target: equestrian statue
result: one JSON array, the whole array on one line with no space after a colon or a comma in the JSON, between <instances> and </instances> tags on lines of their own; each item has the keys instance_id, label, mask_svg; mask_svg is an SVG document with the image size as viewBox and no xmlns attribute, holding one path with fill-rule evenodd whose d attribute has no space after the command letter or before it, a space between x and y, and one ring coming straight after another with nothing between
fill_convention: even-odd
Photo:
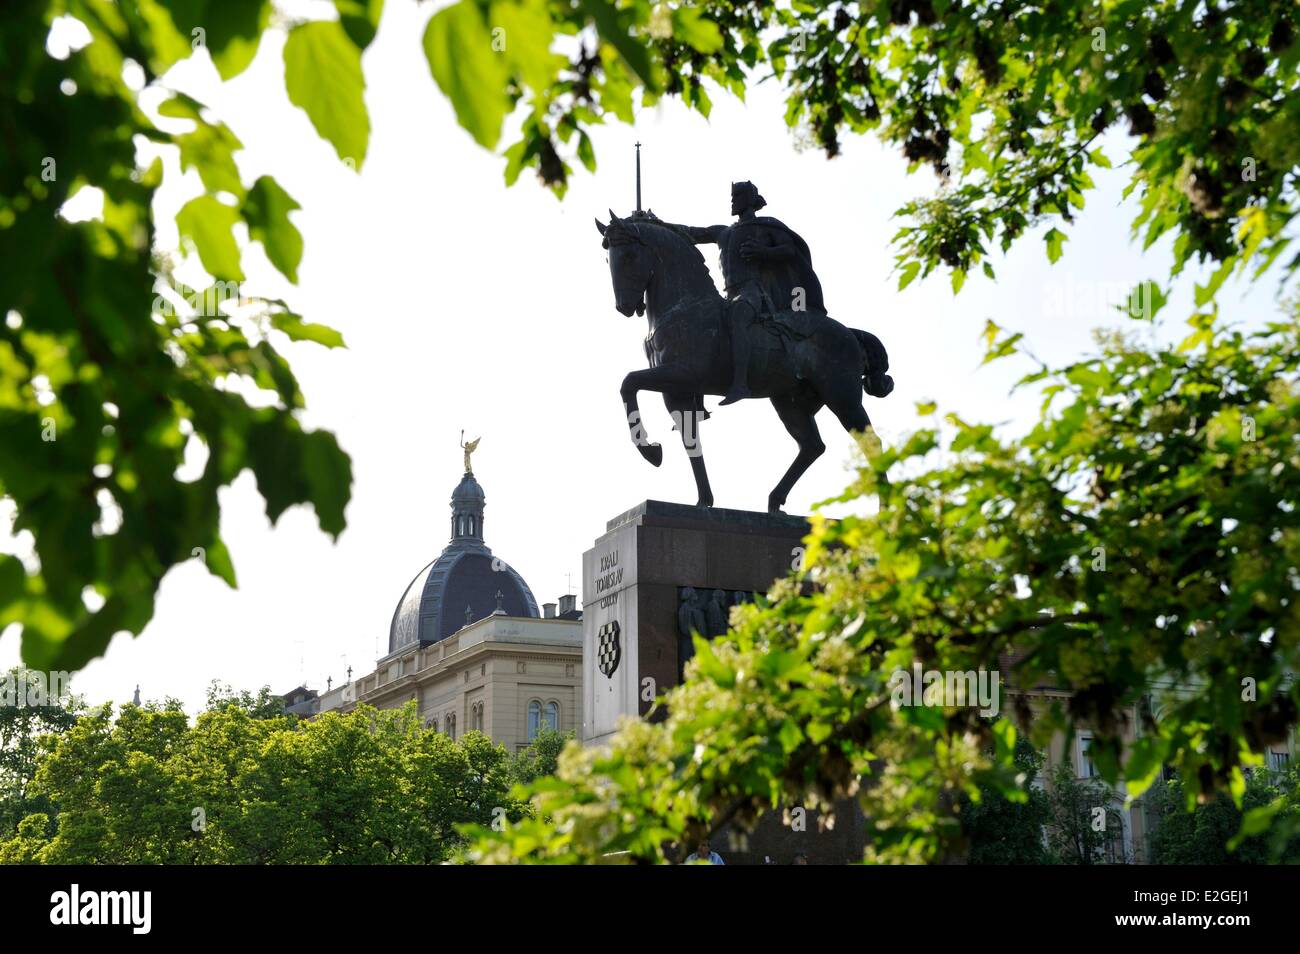
<instances>
[{"instance_id":1,"label":"equestrian statue","mask_svg":"<svg viewBox=\"0 0 1300 954\"><path fill-rule=\"evenodd\" d=\"M648 325L645 348L650 367L627 374L620 390L633 442L644 458L657 467L662 461L662 446L648 440L637 401L640 390L661 392L688 454L702 507L712 507L713 498L698 437L698 422L708 418L703 395L723 395L722 406L747 398L768 398L800 451L768 498L768 510L779 513L793 485L825 450L814 416L827 405L847 430L863 434L871 428L862 393L885 398L893 389L886 350L874 334L844 326L828 316L806 242L780 220L755 214L767 204L750 181L732 185L732 224L695 227L662 222L651 211L641 211L638 153L637 211L621 219L611 211L608 224L596 223L608 251L616 310L625 316L645 315ZM718 245L727 297L720 295L697 247L700 243Z\"/></svg>"}]
</instances>

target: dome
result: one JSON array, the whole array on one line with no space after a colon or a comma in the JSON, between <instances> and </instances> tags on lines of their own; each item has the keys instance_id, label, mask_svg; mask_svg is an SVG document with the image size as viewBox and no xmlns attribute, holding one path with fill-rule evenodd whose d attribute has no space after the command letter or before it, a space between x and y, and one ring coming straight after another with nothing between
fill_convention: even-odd
<instances>
[{"instance_id":1,"label":"dome","mask_svg":"<svg viewBox=\"0 0 1300 954\"><path fill-rule=\"evenodd\" d=\"M398 603L390 627L389 654L412 645L427 645L445 639L466 625L498 612L517 617L539 617L535 598L523 578L503 560L494 556L483 540L483 517L485 494L472 473L467 472L452 494L452 539L440 556L424 567L409 584Z\"/></svg>"},{"instance_id":2,"label":"dome","mask_svg":"<svg viewBox=\"0 0 1300 954\"><path fill-rule=\"evenodd\" d=\"M485 501L485 494L481 486L471 473L466 473L453 492L451 500L454 512L459 504L477 504L480 511Z\"/></svg>"}]
</instances>

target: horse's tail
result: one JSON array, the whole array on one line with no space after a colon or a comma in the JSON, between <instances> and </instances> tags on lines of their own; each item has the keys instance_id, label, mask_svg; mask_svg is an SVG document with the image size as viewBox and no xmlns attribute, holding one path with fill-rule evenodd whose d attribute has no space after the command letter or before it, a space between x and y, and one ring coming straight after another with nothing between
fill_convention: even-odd
<instances>
[{"instance_id":1,"label":"horse's tail","mask_svg":"<svg viewBox=\"0 0 1300 954\"><path fill-rule=\"evenodd\" d=\"M883 345L876 336L866 331L854 328L852 330L864 352L865 358L863 374L863 385L866 393L882 399L893 391L894 385L892 377L886 373L889 367L888 355Z\"/></svg>"}]
</instances>

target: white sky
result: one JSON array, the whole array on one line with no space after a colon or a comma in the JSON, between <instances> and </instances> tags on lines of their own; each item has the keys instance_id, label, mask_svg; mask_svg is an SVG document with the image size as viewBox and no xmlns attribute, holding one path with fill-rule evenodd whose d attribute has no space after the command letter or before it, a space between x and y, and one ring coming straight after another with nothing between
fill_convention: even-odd
<instances>
[{"instance_id":1,"label":"white sky","mask_svg":"<svg viewBox=\"0 0 1300 954\"><path fill-rule=\"evenodd\" d=\"M1134 207L1119 205L1125 171L1102 172L1056 266L1048 266L1039 228L1005 258L995 256L996 284L975 273L955 299L944 271L897 293L889 238L901 224L891 216L905 200L938 187L928 169L908 177L902 155L867 138L847 138L836 161L796 149L775 84L754 87L746 106L716 92L710 121L671 102L641 114L636 127L611 126L593 134L600 166L595 177L578 168L567 198L559 203L527 173L513 189L504 189L501 160L479 149L459 126L431 77L419 42L431 7L391 2L364 61L372 134L362 174L345 168L283 93L280 34L267 36L252 69L222 86L203 53L172 70L167 82L209 104L246 144L238 159L246 182L269 172L304 206L295 219L307 243L297 289L278 280L257 245L244 251L249 292L286 296L307 318L342 330L348 350L287 346L308 401L307 425L332 429L353 459L355 482L346 531L335 546L317 528L313 511L294 507L271 529L250 472L222 494L222 533L234 557L240 588L233 592L194 561L171 571L163 583L155 618L138 639L120 638L72 684L92 701L127 700L138 682L145 698L179 697L195 711L210 680L279 692L369 672L386 647L392 611L410 579L448 542L450 493L462 474L459 431L483 438L473 464L487 495L486 542L525 577L541 604L580 584L581 557L611 518L647 498L694 502L690 469L657 395L642 396L648 429L666 448L661 469L644 463L629 441L617 389L625 372L644 366L644 319L618 316L593 216L633 208L633 141L642 141L644 203L665 219L693 224L726 222L732 179L753 179L776 215L808 240L832 316L879 334L890 352L896 390L887 400L867 399L867 410L886 441L918 425L914 402L931 399L968 420L1023 427L1037 410L1033 394L1007 395L1028 364L1019 358L979 369L984 320L1026 333L1026 345L1046 361L1065 361L1091 351L1091 328L1104 324L1136 327L1104 306L1102 291L1168 275L1167 244L1144 256L1127 235ZM748 402L717 411L701 432L717 506L760 510L796 449L766 402ZM825 410L818 418L828 451L796 486L786 509L797 514L844 488L852 444ZM1266 281L1248 296L1231 283L1223 295L1225 312L1253 324L1273 315L1273 284ZM166 217L199 190L194 173L165 193L160 242L176 242ZM1189 273L1166 309L1179 323L1191 310ZM16 664L20 642L11 627L0 641L0 665ZM1118 165L1124 140L1115 138L1107 151Z\"/></svg>"}]
</instances>

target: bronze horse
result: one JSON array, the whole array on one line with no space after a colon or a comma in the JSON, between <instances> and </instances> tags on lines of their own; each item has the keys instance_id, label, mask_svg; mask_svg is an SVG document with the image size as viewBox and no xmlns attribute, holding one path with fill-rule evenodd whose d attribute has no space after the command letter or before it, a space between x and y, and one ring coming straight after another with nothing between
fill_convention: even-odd
<instances>
[{"instance_id":1,"label":"bronze horse","mask_svg":"<svg viewBox=\"0 0 1300 954\"><path fill-rule=\"evenodd\" d=\"M698 422L707 417L702 395L724 395L733 379L724 312L727 302L719 293L700 253L687 237L647 212L620 219L611 212L609 225L596 224L607 248L617 311L626 316L646 314L649 332L645 340L650 367L627 374L620 389L633 442L644 458L657 467L662 461L662 446L649 440L641 421L637 392L644 390L661 392L690 458L701 507L714 504L698 436ZM768 398L800 451L768 498L768 510L779 513L793 485L825 450L814 415L827 405L849 432L866 432L872 425L863 404L863 392L882 398L893 390L886 351L876 336L843 325L821 312L785 312L752 325L748 382L754 398Z\"/></svg>"}]
</instances>

